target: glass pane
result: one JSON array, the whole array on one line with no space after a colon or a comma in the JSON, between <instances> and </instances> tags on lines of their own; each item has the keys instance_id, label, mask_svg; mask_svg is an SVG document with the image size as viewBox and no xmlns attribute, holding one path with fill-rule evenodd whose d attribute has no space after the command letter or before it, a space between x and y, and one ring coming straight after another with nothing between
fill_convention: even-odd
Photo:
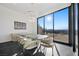
<instances>
[{"instance_id":1,"label":"glass pane","mask_svg":"<svg viewBox=\"0 0 79 59\"><path fill-rule=\"evenodd\" d=\"M44 17L42 17L38 19L38 34L44 34Z\"/></svg>"},{"instance_id":2,"label":"glass pane","mask_svg":"<svg viewBox=\"0 0 79 59\"><path fill-rule=\"evenodd\" d=\"M78 22L77 24L78 20L78 5L76 3L75 8L75 34L76 42L75 40L76 44L76 49L78 55L78 24L77 26Z\"/></svg>"},{"instance_id":3,"label":"glass pane","mask_svg":"<svg viewBox=\"0 0 79 59\"><path fill-rule=\"evenodd\" d=\"M60 11L54 13L54 40L57 41L67 43L69 43L68 34L68 8L64 9Z\"/></svg>"},{"instance_id":4,"label":"glass pane","mask_svg":"<svg viewBox=\"0 0 79 59\"><path fill-rule=\"evenodd\" d=\"M51 14L46 16L45 17L45 34L49 36L49 38L53 39L53 14Z\"/></svg>"}]
</instances>

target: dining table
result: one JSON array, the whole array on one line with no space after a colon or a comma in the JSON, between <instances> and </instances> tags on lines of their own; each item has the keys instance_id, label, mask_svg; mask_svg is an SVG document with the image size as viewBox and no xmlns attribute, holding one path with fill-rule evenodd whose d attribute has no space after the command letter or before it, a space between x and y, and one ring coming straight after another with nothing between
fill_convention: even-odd
<instances>
[{"instance_id":1,"label":"dining table","mask_svg":"<svg viewBox=\"0 0 79 59\"><path fill-rule=\"evenodd\" d=\"M36 40L38 40L39 41L39 46L38 47L39 47L39 50L41 52L43 51L44 54L46 55L46 52L45 49L47 49L47 48L51 48L52 51L52 54L51 55L53 55L53 44L51 45L51 42L50 43L48 41L52 41L48 39L49 37L48 35L41 35L41 34L39 34L36 36ZM52 42L53 43L53 41ZM47 39L48 39L48 40ZM47 42L46 42L47 41ZM43 48L43 49L42 49Z\"/></svg>"}]
</instances>

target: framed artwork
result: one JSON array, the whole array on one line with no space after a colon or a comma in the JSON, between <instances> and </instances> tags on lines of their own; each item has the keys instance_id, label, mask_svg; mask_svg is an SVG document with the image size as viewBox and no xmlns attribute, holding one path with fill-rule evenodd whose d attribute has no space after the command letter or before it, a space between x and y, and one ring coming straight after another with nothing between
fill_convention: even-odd
<instances>
[{"instance_id":1,"label":"framed artwork","mask_svg":"<svg viewBox=\"0 0 79 59\"><path fill-rule=\"evenodd\" d=\"M14 29L16 30L20 30L18 29L22 30L25 30L26 28L26 23L22 22L14 21Z\"/></svg>"}]
</instances>

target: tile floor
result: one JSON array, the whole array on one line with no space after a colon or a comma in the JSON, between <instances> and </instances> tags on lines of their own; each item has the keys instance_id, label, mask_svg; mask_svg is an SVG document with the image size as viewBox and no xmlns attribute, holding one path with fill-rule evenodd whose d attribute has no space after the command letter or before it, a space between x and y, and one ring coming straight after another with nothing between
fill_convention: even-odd
<instances>
[{"instance_id":1,"label":"tile floor","mask_svg":"<svg viewBox=\"0 0 79 59\"><path fill-rule=\"evenodd\" d=\"M56 43L55 44L56 46L55 48L55 45L53 48L53 56L58 56L58 55L57 51L58 49L58 51L61 57L62 56L74 56L75 54L73 52L72 47L71 47L64 45ZM41 50L42 48L42 52L46 55L44 56L52 56L52 48L45 48L44 51L42 46ZM56 48L57 46L57 49L56 51ZM44 52L45 51L47 52Z\"/></svg>"}]
</instances>

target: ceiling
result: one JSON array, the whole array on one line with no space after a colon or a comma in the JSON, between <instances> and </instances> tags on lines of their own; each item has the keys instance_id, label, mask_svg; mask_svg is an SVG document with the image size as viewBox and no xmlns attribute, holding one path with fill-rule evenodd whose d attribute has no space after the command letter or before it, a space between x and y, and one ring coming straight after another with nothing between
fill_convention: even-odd
<instances>
[{"instance_id":1,"label":"ceiling","mask_svg":"<svg viewBox=\"0 0 79 59\"><path fill-rule=\"evenodd\" d=\"M69 6L71 5L68 3L1 3L0 5L1 5L8 8L18 12L21 13L25 14L26 16L35 17L39 17L50 13L58 10Z\"/></svg>"}]
</instances>

